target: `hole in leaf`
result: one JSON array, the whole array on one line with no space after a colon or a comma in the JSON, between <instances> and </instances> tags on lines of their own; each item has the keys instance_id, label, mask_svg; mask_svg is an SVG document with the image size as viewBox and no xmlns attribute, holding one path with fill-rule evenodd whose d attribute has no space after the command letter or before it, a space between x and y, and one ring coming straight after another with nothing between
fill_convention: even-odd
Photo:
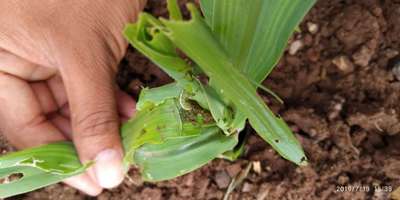
<instances>
[{"instance_id":1,"label":"hole in leaf","mask_svg":"<svg viewBox=\"0 0 400 200\"><path fill-rule=\"evenodd\" d=\"M3 178L0 178L0 184L6 184L16 181L20 180L23 176L23 174L21 173L14 173L12 174L7 176Z\"/></svg>"},{"instance_id":2,"label":"hole in leaf","mask_svg":"<svg viewBox=\"0 0 400 200\"><path fill-rule=\"evenodd\" d=\"M277 143L281 142L277 139L275 139L275 142Z\"/></svg>"},{"instance_id":3,"label":"hole in leaf","mask_svg":"<svg viewBox=\"0 0 400 200\"><path fill-rule=\"evenodd\" d=\"M158 34L162 31L159 30L161 29L155 28L152 30L153 32L152 31L153 35Z\"/></svg>"},{"instance_id":4,"label":"hole in leaf","mask_svg":"<svg viewBox=\"0 0 400 200\"><path fill-rule=\"evenodd\" d=\"M153 36L151 32L153 30L149 27L147 28L146 29L144 33L144 39L147 41L151 41L153 38Z\"/></svg>"}]
</instances>

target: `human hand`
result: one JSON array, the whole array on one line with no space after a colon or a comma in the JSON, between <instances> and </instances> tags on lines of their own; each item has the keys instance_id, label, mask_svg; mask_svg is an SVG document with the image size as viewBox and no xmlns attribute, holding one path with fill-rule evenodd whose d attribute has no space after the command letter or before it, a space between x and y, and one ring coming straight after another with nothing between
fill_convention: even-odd
<instances>
[{"instance_id":1,"label":"human hand","mask_svg":"<svg viewBox=\"0 0 400 200\"><path fill-rule=\"evenodd\" d=\"M73 140L83 164L91 160L96 161L95 165L85 174L68 179L66 183L91 195L98 195L103 188L111 188L120 184L123 178L122 160L123 152L119 135L119 125L120 117L126 118L133 114L135 106L135 102L125 94L117 90L114 81L117 64L124 55L127 45L122 36L123 27L126 23L134 20L139 12L145 4L145 0L121 0L109 1L105 0L91 1L71 0L67 1L57 0L26 1L22 0L0 1L0 72L0 132L5 135L9 142L19 148L26 148L62 140Z\"/></svg>"}]
</instances>

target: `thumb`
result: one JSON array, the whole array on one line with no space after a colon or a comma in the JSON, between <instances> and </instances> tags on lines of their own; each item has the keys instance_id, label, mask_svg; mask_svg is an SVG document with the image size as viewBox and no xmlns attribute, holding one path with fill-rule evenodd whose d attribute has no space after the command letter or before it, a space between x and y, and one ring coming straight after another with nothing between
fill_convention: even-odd
<instances>
[{"instance_id":1,"label":"thumb","mask_svg":"<svg viewBox=\"0 0 400 200\"><path fill-rule=\"evenodd\" d=\"M86 63L85 62L71 63L71 67L65 68L61 70L62 76L64 80L71 111L71 118L73 130L73 140L81 160L83 163L94 160L96 164L89 170L89 174L102 188L111 188L115 187L121 183L124 177L122 161L123 153L119 131L119 121L115 96L114 72L112 68L106 64Z\"/></svg>"}]
</instances>

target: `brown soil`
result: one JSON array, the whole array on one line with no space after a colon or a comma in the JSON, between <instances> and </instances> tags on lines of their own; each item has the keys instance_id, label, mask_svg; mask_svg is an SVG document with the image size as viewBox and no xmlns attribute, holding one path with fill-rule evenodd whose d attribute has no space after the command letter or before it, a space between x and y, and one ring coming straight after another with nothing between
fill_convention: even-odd
<instances>
[{"instance_id":1,"label":"brown soil","mask_svg":"<svg viewBox=\"0 0 400 200\"><path fill-rule=\"evenodd\" d=\"M300 168L278 156L267 144L254 134L250 137L245 154L236 162L217 160L194 172L174 180L154 184L142 182L136 170L130 172L129 177L119 188L105 192L97 198L103 200L114 199L118 200L125 199L155 200L168 199L221 199L224 194L231 179L241 172L249 162L260 162L262 169L251 170L244 182L230 195L232 199L389 199L391 192L400 186L400 82L396 77L392 68L399 62L400 40L400 0L320 0L308 15L301 26L302 32L295 35L289 46L296 41L302 45L294 51L285 55L265 84L279 94L285 101L284 107L273 101L269 102L273 110L281 114L290 125L303 145L310 160L310 166ZM121 72L118 77L119 84L136 98L142 86L154 87L171 81L166 75L142 56L130 48L121 65ZM60 184L18 197L18 199L89 199L75 190ZM166 16L165 1L151 0L146 9L156 15ZM7 148L6 144L1 144L1 149ZM364 186L358 192L356 186Z\"/></svg>"}]
</instances>

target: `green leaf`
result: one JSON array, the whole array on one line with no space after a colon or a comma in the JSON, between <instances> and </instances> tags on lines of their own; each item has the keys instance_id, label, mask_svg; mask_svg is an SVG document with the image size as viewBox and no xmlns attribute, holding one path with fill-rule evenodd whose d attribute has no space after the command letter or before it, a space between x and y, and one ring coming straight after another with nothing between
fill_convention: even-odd
<instances>
[{"instance_id":1,"label":"green leaf","mask_svg":"<svg viewBox=\"0 0 400 200\"><path fill-rule=\"evenodd\" d=\"M166 99L165 102L157 106L153 107L137 112L135 118L123 124L121 131L122 133L122 138L126 153L126 165L133 164L133 155L137 148L147 143L162 143L166 138L171 137L177 137L181 136L183 128L182 120L177 106L176 99Z\"/></svg>"},{"instance_id":2,"label":"green leaf","mask_svg":"<svg viewBox=\"0 0 400 200\"><path fill-rule=\"evenodd\" d=\"M170 19L175 20L181 20L183 19L182 16L179 5L178 6L177 0L167 0L167 7L169 12L170 18Z\"/></svg>"},{"instance_id":3,"label":"green leaf","mask_svg":"<svg viewBox=\"0 0 400 200\"><path fill-rule=\"evenodd\" d=\"M19 194L25 193L40 188L59 182L67 178L83 173L92 163L82 165L79 160L75 150L73 144L69 142L60 142L58 143L50 144L13 153L0 157L0 178L5 178L11 175L20 173L24 175L17 180L7 183L0 184L0 198L4 198Z\"/></svg>"},{"instance_id":4,"label":"green leaf","mask_svg":"<svg viewBox=\"0 0 400 200\"><path fill-rule=\"evenodd\" d=\"M176 98L183 92L183 88L181 88L178 84L174 83L172 83L159 87L150 89L146 88L142 89L139 96L139 100L136 105L136 109L139 111L143 110L147 108L157 106L165 102L165 100L169 99Z\"/></svg>"},{"instance_id":5,"label":"green leaf","mask_svg":"<svg viewBox=\"0 0 400 200\"><path fill-rule=\"evenodd\" d=\"M169 84L169 85L157 88L142 91L138 104L142 101L146 101L146 105L139 110L134 118L122 126L122 136L126 154L124 160L126 168L131 164L137 165L141 170L142 177L146 180L151 181L157 181L169 179L182 175L200 167L225 152L234 148L237 143L237 134L233 134L228 137L224 135L220 129L216 126L209 113L194 105L189 104L190 110L185 110L178 101L181 96L180 94L172 92L172 88L177 89L176 84Z\"/></svg>"},{"instance_id":6,"label":"green leaf","mask_svg":"<svg viewBox=\"0 0 400 200\"><path fill-rule=\"evenodd\" d=\"M199 134L199 130L215 125L214 121L210 120L210 114L199 107L195 107L195 105L190 104L191 110L185 110L179 101L181 94L175 91L183 91L177 84L170 84L168 85L157 88L142 90L138 104L141 105L134 118L123 124L121 131L122 133L122 138L126 153L125 158L125 165L127 168L130 164L134 164L133 156L138 148L145 144L160 144L165 142L166 140L174 138L180 138L193 137Z\"/></svg>"},{"instance_id":7,"label":"green leaf","mask_svg":"<svg viewBox=\"0 0 400 200\"><path fill-rule=\"evenodd\" d=\"M135 154L135 164L137 164L141 170L143 178L148 181L160 181L174 178L194 170L207 163L216 157L229 150L234 148L237 143L237 135L233 135L229 137L225 136L216 126L207 128L197 129L199 132L196 137L170 139L161 144L147 144L137 150Z\"/></svg>"},{"instance_id":8,"label":"green leaf","mask_svg":"<svg viewBox=\"0 0 400 200\"><path fill-rule=\"evenodd\" d=\"M204 15L215 36L226 51L233 65L251 79L259 83L264 80L276 65L286 46L289 38L310 8L315 4L316 0L251 0L251 3L247 0L201 0L201 4Z\"/></svg>"},{"instance_id":9,"label":"green leaf","mask_svg":"<svg viewBox=\"0 0 400 200\"><path fill-rule=\"evenodd\" d=\"M227 110L221 107L223 103L215 99L205 98L210 96L206 95L200 82L193 77L191 71L193 68L177 55L175 50L172 49L173 44L161 31L164 27L153 18L146 14L142 14L137 24L129 25L126 27L124 33L127 39L141 52L147 56L178 82L161 87L152 89L145 89L141 92L138 104L138 112L135 118L124 124L122 130L123 141L126 153L124 165L135 164L142 167L143 171L142 175L145 179L158 180L162 180L176 177L193 170L201 166L225 152L230 150L236 145L220 146L215 147L212 145L219 141L204 140L204 136L196 135L197 134L209 133L208 128L213 125L215 130L214 122L210 123L210 116L204 116L205 109L215 111L218 109ZM157 147L157 151L175 152L172 154L163 154L163 161L168 169L167 171L159 165L153 166L149 164L144 168L140 156L135 158L138 153L149 147ZM214 138L225 141L236 141L234 135L224 138L220 131L213 131L213 136L208 138ZM192 155L190 161L183 165L176 165L176 159L183 160L187 158L187 155ZM157 162L162 158L155 157L143 158L149 163ZM193 100L201 106L200 108L192 107L190 100ZM197 143L200 142L205 146L192 145L190 149L187 148L189 143ZM164 41L166 44L151 42L156 38L164 38L157 41ZM244 122L236 126L244 127ZM145 35L149 34L151 37L141 35ZM214 95L213 98L219 98ZM181 149L187 149L182 152ZM223 114L220 118L224 118ZM158 31L151 31L157 29ZM173 162L168 163L169 160Z\"/></svg>"},{"instance_id":10,"label":"green leaf","mask_svg":"<svg viewBox=\"0 0 400 200\"><path fill-rule=\"evenodd\" d=\"M202 68L202 69L214 83L216 89L227 98L242 112L249 118L250 123L260 136L270 144L281 155L285 158L300 165L306 164L306 158L300 145L285 122L281 118L276 117L254 90L254 86L243 73L233 66L231 60L223 47L220 43L214 36L208 25L204 22L200 14L193 4L189 4L189 9L192 14L192 20L187 22L183 21L169 21L162 19L163 24L167 27L163 31L173 43Z\"/></svg>"},{"instance_id":11,"label":"green leaf","mask_svg":"<svg viewBox=\"0 0 400 200\"><path fill-rule=\"evenodd\" d=\"M175 45L161 31L164 27L159 20L156 19L152 16L146 13L141 13L139 16L138 22L134 24L128 24L124 30L124 34L127 40L138 50L143 54L150 59L162 69L177 82L177 84L185 90L185 92L190 93L191 97L190 98L198 102L202 107L206 106L206 102L203 98L203 95L199 95L200 87L193 77L192 74L193 67L178 55Z\"/></svg>"},{"instance_id":12,"label":"green leaf","mask_svg":"<svg viewBox=\"0 0 400 200\"><path fill-rule=\"evenodd\" d=\"M233 115L233 111L229 109L229 106L224 103L220 98L218 94L214 89L209 86L202 86L201 88L204 96L208 104L208 107L213 117L216 122L216 124L226 135L230 135L238 132L238 130L232 129Z\"/></svg>"},{"instance_id":13,"label":"green leaf","mask_svg":"<svg viewBox=\"0 0 400 200\"><path fill-rule=\"evenodd\" d=\"M162 26L159 21L152 16L146 13L139 14L138 22L134 24L130 24L125 27L124 34L130 43L143 54L157 64L161 68L170 76L175 79L179 83L186 82L187 77L187 73L192 69L177 53L174 45L164 34L160 33L160 29Z\"/></svg>"}]
</instances>

